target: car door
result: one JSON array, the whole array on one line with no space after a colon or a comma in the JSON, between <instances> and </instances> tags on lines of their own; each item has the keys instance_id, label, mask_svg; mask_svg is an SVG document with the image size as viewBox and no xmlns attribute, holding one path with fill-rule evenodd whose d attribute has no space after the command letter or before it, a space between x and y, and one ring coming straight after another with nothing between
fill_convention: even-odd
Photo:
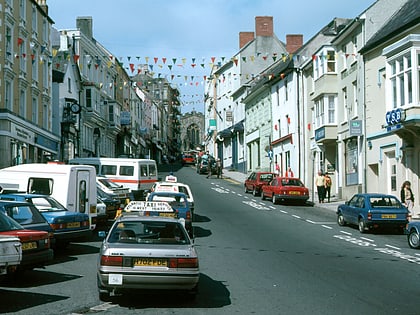
<instances>
[{"instance_id":1,"label":"car door","mask_svg":"<svg viewBox=\"0 0 420 315\"><path fill-rule=\"evenodd\" d=\"M358 224L359 219L359 215L363 212L365 201L365 200L364 196L357 195L352 201L350 204L350 206L349 211L350 209L351 222L354 224Z\"/></svg>"},{"instance_id":2,"label":"car door","mask_svg":"<svg viewBox=\"0 0 420 315\"><path fill-rule=\"evenodd\" d=\"M357 205L358 199L358 195L354 195L345 205L342 206L342 213L345 219L345 221L351 224L355 224L355 218L354 220L356 210L355 207Z\"/></svg>"},{"instance_id":3,"label":"car door","mask_svg":"<svg viewBox=\"0 0 420 315\"><path fill-rule=\"evenodd\" d=\"M246 188L248 191L253 189L253 188L252 184L254 179L255 179L255 175L256 175L254 171L253 174L252 172L246 180L245 183Z\"/></svg>"}]
</instances>

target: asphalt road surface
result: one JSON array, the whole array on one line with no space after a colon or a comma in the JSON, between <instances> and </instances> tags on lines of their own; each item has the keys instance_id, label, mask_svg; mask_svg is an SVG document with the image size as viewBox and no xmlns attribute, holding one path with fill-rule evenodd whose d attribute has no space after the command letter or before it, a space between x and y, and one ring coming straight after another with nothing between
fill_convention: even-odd
<instances>
[{"instance_id":1,"label":"asphalt road surface","mask_svg":"<svg viewBox=\"0 0 420 315\"><path fill-rule=\"evenodd\" d=\"M195 243L199 252L201 274L198 294L195 301L189 301L181 295L171 293L141 294L137 292L114 299L112 303L99 302L96 285L96 261L100 240L69 245L67 250L57 254L53 263L47 267L25 273L21 279L9 284L3 283L0 289L0 312L22 314L250 314L420 314L420 305L418 298L420 291L420 251L413 250L408 247L405 235L383 232L372 234L360 234L356 228L337 226L335 212L324 208L276 205L244 193L242 185L226 179L206 179L205 175L198 175L193 168L171 166L178 180L191 185L195 200ZM160 175L164 177L170 171L168 166Z\"/></svg>"}]
</instances>

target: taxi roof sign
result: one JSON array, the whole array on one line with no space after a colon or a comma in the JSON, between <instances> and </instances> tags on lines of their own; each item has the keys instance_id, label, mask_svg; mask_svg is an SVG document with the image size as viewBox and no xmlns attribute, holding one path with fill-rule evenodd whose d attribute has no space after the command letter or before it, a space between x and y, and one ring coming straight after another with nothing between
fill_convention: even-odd
<instances>
[{"instance_id":1,"label":"taxi roof sign","mask_svg":"<svg viewBox=\"0 0 420 315\"><path fill-rule=\"evenodd\" d=\"M132 201L124 208L124 212L174 212L174 210L170 205L168 202L160 201Z\"/></svg>"},{"instance_id":2,"label":"taxi roof sign","mask_svg":"<svg viewBox=\"0 0 420 315\"><path fill-rule=\"evenodd\" d=\"M173 175L168 175L170 176L166 176L165 180L166 182L170 182L174 183L177 182L177 177Z\"/></svg>"}]
</instances>

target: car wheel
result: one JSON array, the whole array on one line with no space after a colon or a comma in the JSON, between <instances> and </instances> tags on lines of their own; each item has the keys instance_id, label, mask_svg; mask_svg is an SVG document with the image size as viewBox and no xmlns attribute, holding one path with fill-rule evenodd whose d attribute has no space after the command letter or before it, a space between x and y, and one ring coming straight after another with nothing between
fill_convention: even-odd
<instances>
[{"instance_id":1,"label":"car wheel","mask_svg":"<svg viewBox=\"0 0 420 315\"><path fill-rule=\"evenodd\" d=\"M368 230L367 229L366 225L363 219L361 218L360 217L358 224L358 226L360 233L364 233Z\"/></svg>"},{"instance_id":2,"label":"car wheel","mask_svg":"<svg viewBox=\"0 0 420 315\"><path fill-rule=\"evenodd\" d=\"M408 243L410 247L411 248L416 249L420 248L420 242L419 233L415 230L411 230L408 236Z\"/></svg>"},{"instance_id":3,"label":"car wheel","mask_svg":"<svg viewBox=\"0 0 420 315\"><path fill-rule=\"evenodd\" d=\"M244 193L248 193L248 190L246 185L244 185Z\"/></svg>"},{"instance_id":4,"label":"car wheel","mask_svg":"<svg viewBox=\"0 0 420 315\"><path fill-rule=\"evenodd\" d=\"M272 202L273 204L277 204L277 200L274 194L272 196Z\"/></svg>"},{"instance_id":5,"label":"car wheel","mask_svg":"<svg viewBox=\"0 0 420 315\"><path fill-rule=\"evenodd\" d=\"M252 193L254 197L258 196L258 192L256 187L255 186Z\"/></svg>"},{"instance_id":6,"label":"car wheel","mask_svg":"<svg viewBox=\"0 0 420 315\"><path fill-rule=\"evenodd\" d=\"M263 191L261 191L261 199L264 200L266 199Z\"/></svg>"},{"instance_id":7,"label":"car wheel","mask_svg":"<svg viewBox=\"0 0 420 315\"><path fill-rule=\"evenodd\" d=\"M345 219L344 221L344 217L341 212L340 212L337 217L337 222L339 226L345 226L346 224Z\"/></svg>"}]
</instances>

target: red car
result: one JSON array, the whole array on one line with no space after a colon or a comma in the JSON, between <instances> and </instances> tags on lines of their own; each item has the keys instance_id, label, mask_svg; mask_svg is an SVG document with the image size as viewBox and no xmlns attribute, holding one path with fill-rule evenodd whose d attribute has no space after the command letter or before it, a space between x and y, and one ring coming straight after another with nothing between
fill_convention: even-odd
<instances>
[{"instance_id":1,"label":"red car","mask_svg":"<svg viewBox=\"0 0 420 315\"><path fill-rule=\"evenodd\" d=\"M269 184L273 179L276 175L275 173L267 172L252 172L245 181L244 184L244 189L245 193L252 192L254 196L257 196L261 194L262 187Z\"/></svg>"},{"instance_id":2,"label":"red car","mask_svg":"<svg viewBox=\"0 0 420 315\"><path fill-rule=\"evenodd\" d=\"M274 205L280 202L293 202L303 204L309 199L309 191L302 182L299 178L281 177L276 177L267 185L263 186L261 196L263 200L267 198L271 199Z\"/></svg>"},{"instance_id":3,"label":"red car","mask_svg":"<svg viewBox=\"0 0 420 315\"><path fill-rule=\"evenodd\" d=\"M50 238L48 232L42 231L24 229L21 225L6 215L2 212L0 212L0 235L16 236L20 239L22 246L22 260L18 268L19 269L32 269L38 267L42 267L53 258L53 251L50 247Z\"/></svg>"},{"instance_id":4,"label":"red car","mask_svg":"<svg viewBox=\"0 0 420 315\"><path fill-rule=\"evenodd\" d=\"M189 164L195 164L195 159L194 155L190 154L183 154L182 157L182 165Z\"/></svg>"}]
</instances>

